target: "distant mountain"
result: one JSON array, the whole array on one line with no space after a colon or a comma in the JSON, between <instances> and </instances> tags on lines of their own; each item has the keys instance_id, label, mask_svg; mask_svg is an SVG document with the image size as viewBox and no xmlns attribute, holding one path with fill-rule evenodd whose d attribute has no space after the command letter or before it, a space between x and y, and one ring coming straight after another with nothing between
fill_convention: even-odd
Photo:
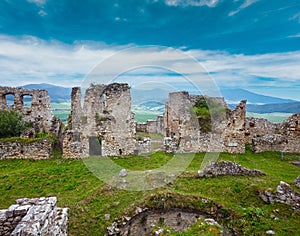
<instances>
[{"instance_id":1,"label":"distant mountain","mask_svg":"<svg viewBox=\"0 0 300 236\"><path fill-rule=\"evenodd\" d=\"M261 114L266 113L280 112L283 113L300 113L300 102L293 102L289 103L285 103L273 104L257 105L253 104L248 104L247 103L246 108L248 112L261 113Z\"/></svg>"},{"instance_id":2,"label":"distant mountain","mask_svg":"<svg viewBox=\"0 0 300 236\"><path fill-rule=\"evenodd\" d=\"M248 105L249 104L261 104L259 105L266 104L275 104L286 103L297 102L297 101L289 99L284 99L276 97L268 96L263 95L251 92L247 90L241 89L221 89L221 93L222 95L225 99L227 103L232 104L236 104L240 101L243 100L247 100Z\"/></svg>"},{"instance_id":3,"label":"distant mountain","mask_svg":"<svg viewBox=\"0 0 300 236\"><path fill-rule=\"evenodd\" d=\"M295 100L278 98L278 97L267 96L255 93L242 89L221 89L221 96L223 96L231 108L233 108L242 100L247 100L247 111L251 112L260 113L270 113L275 112L292 113L296 113L300 112L300 102ZM131 88L132 103L135 108L143 109L147 110L163 112L164 108L164 105L168 98L169 91L162 89L158 88L147 90L142 90ZM65 102L70 102L71 98L71 88L62 87L44 83L42 84L29 84L21 87L29 89L47 89L52 102L60 103Z\"/></svg>"},{"instance_id":4,"label":"distant mountain","mask_svg":"<svg viewBox=\"0 0 300 236\"><path fill-rule=\"evenodd\" d=\"M57 103L66 102L70 102L71 98L71 93L72 89L70 88L63 87L49 84L43 83L41 84L30 84L23 86L22 87L22 88L31 89L42 89L47 90L51 99L51 102Z\"/></svg>"}]
</instances>

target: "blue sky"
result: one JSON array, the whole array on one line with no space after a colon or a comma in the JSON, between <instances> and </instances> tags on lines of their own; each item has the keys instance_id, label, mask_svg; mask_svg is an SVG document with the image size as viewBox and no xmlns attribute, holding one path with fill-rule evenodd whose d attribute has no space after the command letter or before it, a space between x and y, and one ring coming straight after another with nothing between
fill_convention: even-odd
<instances>
[{"instance_id":1,"label":"blue sky","mask_svg":"<svg viewBox=\"0 0 300 236\"><path fill-rule=\"evenodd\" d=\"M174 48L198 60L207 71L219 87L242 88L265 94L300 100L300 2L296 0L137 0L87 0L83 1L73 0L1 0L0 5L0 85L16 86L31 83L49 83L67 86L80 85L87 75L100 62L124 49L137 46L154 45ZM147 68L144 73L139 70L139 79L144 80L155 77L159 80L169 77L169 71L163 74L154 70L150 74ZM137 53L136 57L148 57L148 53ZM162 60L162 66L167 62Z\"/></svg>"}]
</instances>

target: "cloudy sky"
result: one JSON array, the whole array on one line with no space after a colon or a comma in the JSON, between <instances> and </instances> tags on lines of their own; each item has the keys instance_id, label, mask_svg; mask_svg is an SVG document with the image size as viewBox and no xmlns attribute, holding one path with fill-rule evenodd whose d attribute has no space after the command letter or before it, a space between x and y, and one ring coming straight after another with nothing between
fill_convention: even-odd
<instances>
[{"instance_id":1,"label":"cloudy sky","mask_svg":"<svg viewBox=\"0 0 300 236\"><path fill-rule=\"evenodd\" d=\"M147 68L128 68L123 74L123 78L137 78L141 81L151 81L156 83L163 80L179 81L180 74L174 72L183 56L191 57L190 63L184 64L184 76L196 75L193 60L197 60L218 87L233 88L243 88L255 92L300 100L300 0L130 0L0 0L0 85L18 86L30 83L49 83L66 86L80 86L83 82L103 61L131 48L140 47L140 50L130 50L111 65L109 72L114 73L113 69L119 72L124 61L141 61L148 57ZM141 46L153 45L145 51ZM159 61L160 68L156 68Z\"/></svg>"}]
</instances>

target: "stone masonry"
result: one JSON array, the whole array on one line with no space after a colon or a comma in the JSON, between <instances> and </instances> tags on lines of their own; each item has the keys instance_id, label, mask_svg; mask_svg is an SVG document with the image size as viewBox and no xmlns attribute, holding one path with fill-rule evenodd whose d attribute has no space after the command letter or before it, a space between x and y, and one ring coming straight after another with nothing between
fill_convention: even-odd
<instances>
[{"instance_id":1,"label":"stone masonry","mask_svg":"<svg viewBox=\"0 0 300 236\"><path fill-rule=\"evenodd\" d=\"M209 133L202 132L202 127L200 127L196 118L191 109L194 104L204 96L191 95L187 92L175 92L169 94L169 99L166 105L164 116L164 135L168 137L172 141L172 145L168 144L167 146L176 147L176 152L219 152L242 153L245 151L245 120L246 108L245 110L246 101L242 101L232 112L227 106L223 98L204 97L206 101L218 104L224 107L224 112L216 116L212 115L212 129Z\"/></svg>"},{"instance_id":2,"label":"stone masonry","mask_svg":"<svg viewBox=\"0 0 300 236\"><path fill-rule=\"evenodd\" d=\"M292 206L292 209L300 211L300 194L294 191L290 185L282 181L280 181L280 183L277 187L276 192L274 193L270 190L266 190L259 193L261 198L265 203L274 204L275 202L290 205Z\"/></svg>"},{"instance_id":3,"label":"stone masonry","mask_svg":"<svg viewBox=\"0 0 300 236\"><path fill-rule=\"evenodd\" d=\"M68 124L68 130L64 133L63 146L63 156L70 158L86 157L90 155L115 156L133 154L136 146L135 134L136 130L136 123L134 119L134 114L131 110L131 102L130 89L128 84L123 84L113 83L115 84L105 85L101 84L97 85L92 85L86 90L84 100L84 107L81 106L81 89L77 87L73 88L71 98L72 102L71 107L71 115Z\"/></svg>"},{"instance_id":4,"label":"stone masonry","mask_svg":"<svg viewBox=\"0 0 300 236\"><path fill-rule=\"evenodd\" d=\"M0 144L0 160L3 159L8 159L12 158L19 159L46 159L52 157L53 147L53 146L52 142L46 139L42 139L44 140L33 141L35 140L29 142L25 141L23 141L13 142L12 140L8 141L1 141Z\"/></svg>"},{"instance_id":5,"label":"stone masonry","mask_svg":"<svg viewBox=\"0 0 300 236\"><path fill-rule=\"evenodd\" d=\"M264 175L264 173L258 170L250 170L246 168L245 168L238 164L234 162L226 161L222 161L218 162L215 162L211 163L205 167L203 171L198 171L199 178L200 177L204 177L208 178L217 176L228 175L233 175L231 176L239 175L243 176L250 175Z\"/></svg>"},{"instance_id":6,"label":"stone masonry","mask_svg":"<svg viewBox=\"0 0 300 236\"><path fill-rule=\"evenodd\" d=\"M53 133L57 136L59 136L61 131L61 125L62 125L61 121L53 116L52 111L50 107L50 98L48 94L48 91L44 90L25 89L21 88L5 87L0 87L0 110L9 110L14 109L24 115L24 120L33 123L36 132L45 131ZM24 97L31 97L31 107L24 107ZM14 102L12 106L9 106L7 102L7 95L14 95Z\"/></svg>"},{"instance_id":7,"label":"stone masonry","mask_svg":"<svg viewBox=\"0 0 300 236\"><path fill-rule=\"evenodd\" d=\"M68 208L58 208L56 205L57 200L56 197L51 197L47 198L39 198L31 199L25 198L16 200L16 203L12 205L7 209L3 210L0 210L0 236L35 236L39 235L58 236L66 236L67 234Z\"/></svg>"},{"instance_id":8,"label":"stone masonry","mask_svg":"<svg viewBox=\"0 0 300 236\"><path fill-rule=\"evenodd\" d=\"M275 134L278 130L278 124L275 124L271 122L266 119L260 118L248 117L246 118L245 137L247 145L252 143L252 138L262 137L262 136L266 135L270 135Z\"/></svg>"},{"instance_id":9,"label":"stone masonry","mask_svg":"<svg viewBox=\"0 0 300 236\"><path fill-rule=\"evenodd\" d=\"M275 151L279 151L291 153L300 153L300 144L299 146L300 138L300 112L299 114L295 114L289 117L289 118L278 124L273 124L268 131L261 131L265 129L259 129L258 131L252 132L253 137L252 140L252 148L254 152ZM260 135L256 134L260 131ZM265 123L267 122L262 122Z\"/></svg>"}]
</instances>

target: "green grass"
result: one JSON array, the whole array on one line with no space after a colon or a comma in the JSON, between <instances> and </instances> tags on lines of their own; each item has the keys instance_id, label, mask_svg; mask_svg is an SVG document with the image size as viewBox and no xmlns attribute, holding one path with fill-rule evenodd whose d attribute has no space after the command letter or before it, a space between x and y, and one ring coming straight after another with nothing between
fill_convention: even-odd
<instances>
[{"instance_id":1,"label":"green grass","mask_svg":"<svg viewBox=\"0 0 300 236\"><path fill-rule=\"evenodd\" d=\"M135 119L139 122L146 122L148 120L156 120L158 115L161 115L161 113L157 112L146 111L140 110L133 110L133 111L135 114Z\"/></svg>"},{"instance_id":2,"label":"green grass","mask_svg":"<svg viewBox=\"0 0 300 236\"><path fill-rule=\"evenodd\" d=\"M226 176L204 179L197 178L197 171L200 167L204 154L196 154L186 171L173 183L167 185L163 188L145 191L129 191L113 188L99 180L91 173L82 160L72 160L57 158L37 161L31 160L0 160L0 208L7 208L18 198L28 197L57 196L59 207L70 207L69 220L69 235L105 235L106 227L111 224L113 220L135 210L135 206L165 207L174 206L206 208L210 206L202 203L198 198L209 198L213 203L223 207L225 211L229 211L234 217L233 227L238 229L243 235L264 235L266 230L272 229L279 235L300 235L300 213L292 210L290 206L279 204L270 205L263 203L258 196L258 190L270 188L275 189L280 181L285 181L298 191L293 182L300 173L300 168L289 163L293 160L298 160L300 154L285 154L284 160L280 160L280 153L270 152L255 154L248 151L244 154L229 154L221 153L219 160L230 160L252 169L258 169L264 172L266 176L238 176L234 177ZM135 156L124 158L110 158L118 165L129 170L146 170L158 168L172 159L173 155L167 155L161 152L157 152L149 155ZM169 235L202 235L206 229L202 224L198 223L183 233L172 233ZM104 214L111 214L111 219L106 222ZM269 216L274 213L279 220L275 221ZM207 231L204 235L216 235L213 228L211 234ZM190 157L187 155L182 155L178 160ZM162 201L162 197L171 201Z\"/></svg>"}]
</instances>

